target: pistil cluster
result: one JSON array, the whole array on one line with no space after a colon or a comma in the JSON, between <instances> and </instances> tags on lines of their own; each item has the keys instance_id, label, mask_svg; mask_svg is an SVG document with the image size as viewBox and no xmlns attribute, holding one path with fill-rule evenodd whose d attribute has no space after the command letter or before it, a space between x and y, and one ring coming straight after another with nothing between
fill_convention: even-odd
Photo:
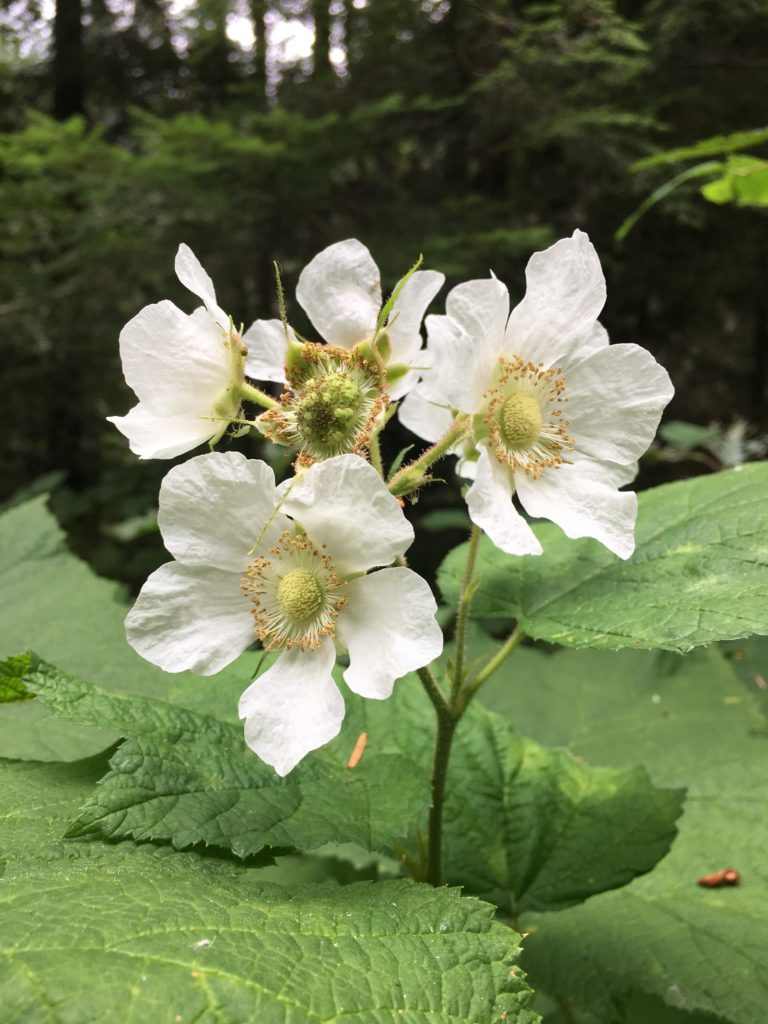
<instances>
[{"instance_id":1,"label":"pistil cluster","mask_svg":"<svg viewBox=\"0 0 768 1024\"><path fill-rule=\"evenodd\" d=\"M381 363L357 349L349 350L305 342L287 370L287 386L282 393L279 406L262 414L256 420L261 431L274 442L297 449L297 464L303 466L344 453L364 454L376 423L388 403Z\"/></svg>"}]
</instances>

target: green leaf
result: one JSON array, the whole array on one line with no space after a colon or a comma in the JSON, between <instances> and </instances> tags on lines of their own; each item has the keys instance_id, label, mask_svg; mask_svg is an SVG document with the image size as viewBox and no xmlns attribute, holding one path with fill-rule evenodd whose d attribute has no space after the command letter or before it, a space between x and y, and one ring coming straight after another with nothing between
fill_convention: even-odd
<instances>
[{"instance_id":1,"label":"green leaf","mask_svg":"<svg viewBox=\"0 0 768 1024\"><path fill-rule=\"evenodd\" d=\"M713 427L706 427L684 421L673 420L662 424L659 430L659 437L665 442L674 446L684 452L689 452L713 436L716 432Z\"/></svg>"},{"instance_id":2,"label":"green leaf","mask_svg":"<svg viewBox=\"0 0 768 1024\"><path fill-rule=\"evenodd\" d=\"M460 725L449 771L448 798L445 812L447 878L471 892L495 903L512 918L528 910L553 910L582 901L595 894L624 885L638 875L649 871L668 850L676 831L674 823L680 813L684 791L654 788L642 767L618 770L591 766L565 752L552 750L519 736L498 716L477 708Z\"/></svg>"},{"instance_id":3,"label":"green leaf","mask_svg":"<svg viewBox=\"0 0 768 1024\"><path fill-rule=\"evenodd\" d=\"M617 768L642 760L657 785L688 785L689 793L672 850L653 870L620 890L595 896L584 904L554 914L526 916L526 966L536 987L609 1014L632 992L643 992L679 1009L716 1014L736 1024L763 1024L768 997L768 746L762 709L764 693L751 673L744 682L734 667L751 660L715 648L680 658L666 653L565 651L550 655L523 649L488 683L482 698L498 710L514 709L515 722L542 741L567 746L574 755ZM731 865L743 878L738 887L708 889L697 886L697 878ZM754 661L767 673L765 646Z\"/></svg>"},{"instance_id":4,"label":"green leaf","mask_svg":"<svg viewBox=\"0 0 768 1024\"><path fill-rule=\"evenodd\" d=\"M112 1019L281 1023L309 1021L352 1024L427 1024L436 1020L472 1024L502 1019L514 1024L533 1024L538 1018L526 1008L529 992L514 964L519 950L513 933L492 920L492 908L449 891L395 881L373 885L280 887L223 878L168 862L148 877L128 861L119 871L76 869L40 878L19 879L0 901L4 924L0 946L0 995L7 1018L54 1022L61 1019L56 1007L65 1006L68 1018L84 1024Z\"/></svg>"},{"instance_id":5,"label":"green leaf","mask_svg":"<svg viewBox=\"0 0 768 1024\"><path fill-rule=\"evenodd\" d=\"M685 169L655 189L622 223L616 231L614 236L617 242L621 243L644 215L653 207L666 198L681 185L691 180L720 173L723 169L723 164L716 161L709 161Z\"/></svg>"},{"instance_id":6,"label":"green leaf","mask_svg":"<svg viewBox=\"0 0 768 1024\"><path fill-rule=\"evenodd\" d=\"M653 787L643 769L613 770L580 763L567 753L549 749L517 735L501 718L473 705L458 727L449 769L445 815L445 864L448 881L498 905L510 916L531 908L551 909L577 902L606 889L622 885L638 874L649 870L666 852L675 833L674 821L680 812L681 792ZM361 702L350 711L349 732L367 731L369 748L380 746L418 761L417 771L429 773L432 749L425 741L425 724L435 717L432 708L415 676L400 680L391 699L385 702Z\"/></svg>"},{"instance_id":7,"label":"green leaf","mask_svg":"<svg viewBox=\"0 0 768 1024\"><path fill-rule=\"evenodd\" d=\"M347 769L339 750L318 752L283 779L246 748L241 727L178 706L133 695L111 694L63 673L47 663L38 663L24 680L54 714L84 723L107 723L129 738L113 755L109 771L68 832L72 836L99 835L115 839L168 840L177 850L199 844L228 849L245 858L269 846L313 850L328 842L350 842L374 851L390 849L394 839L403 835L429 802L427 777L398 753L365 758L355 769Z\"/></svg>"},{"instance_id":8,"label":"green leaf","mask_svg":"<svg viewBox=\"0 0 768 1024\"><path fill-rule=\"evenodd\" d=\"M320 1021L354 1024L430 1024L437 1021L468 1024L504 1019L513 1024L535 1024L539 1017L527 1008L531 993L517 964L519 936L493 920L493 908L456 892L403 881L370 884L277 886L254 881L252 871L189 854L132 845L58 841L56 798L67 808L81 797L96 773L91 762L60 766L0 762L0 782L4 795L0 845L13 844L7 873L0 881L0 1000L3 1019L48 1024L65 1020L85 1024L114 1020L281 1024Z\"/></svg>"},{"instance_id":9,"label":"green leaf","mask_svg":"<svg viewBox=\"0 0 768 1024\"><path fill-rule=\"evenodd\" d=\"M172 685L181 685L191 674L169 675L140 658L126 642L123 623L126 611L116 584L99 578L67 549L62 532L41 496L7 511L0 518L0 658L30 648L70 672L92 679L104 688L163 696ZM107 748L120 737L115 731L56 720L37 700L0 705L0 756L15 758L55 761L77 760ZM242 691L250 678L239 661L206 683L215 688L221 678L236 677Z\"/></svg>"},{"instance_id":10,"label":"green leaf","mask_svg":"<svg viewBox=\"0 0 768 1024\"><path fill-rule=\"evenodd\" d=\"M625 1024L721 1024L722 1018L700 1013L690 1013L671 1008L659 1000L639 995L633 998L628 1008Z\"/></svg>"},{"instance_id":11,"label":"green leaf","mask_svg":"<svg viewBox=\"0 0 768 1024\"><path fill-rule=\"evenodd\" d=\"M641 995L636 995L630 999L622 1011L610 1017L610 1024L723 1024L723 1018L701 1013L690 1013L669 1007L659 1000ZM587 1011L581 1012L566 1002L562 1002L562 1010L554 1002L537 991L532 1005L542 1016L542 1024L607 1024L606 1018L601 1015L597 1016Z\"/></svg>"},{"instance_id":12,"label":"green leaf","mask_svg":"<svg viewBox=\"0 0 768 1024\"><path fill-rule=\"evenodd\" d=\"M29 668L30 662L28 655L22 655L10 658L7 663L0 663L0 704L33 699L34 695L28 691L21 678Z\"/></svg>"},{"instance_id":13,"label":"green leaf","mask_svg":"<svg viewBox=\"0 0 768 1024\"><path fill-rule=\"evenodd\" d=\"M689 146L674 149L652 155L634 163L630 169L636 171L663 164L726 154L768 143L768 128L736 132L728 135L711 137Z\"/></svg>"},{"instance_id":14,"label":"green leaf","mask_svg":"<svg viewBox=\"0 0 768 1024\"><path fill-rule=\"evenodd\" d=\"M730 157L724 167L724 174L718 179L707 184L701 188L701 193L708 201L718 204L730 202L740 206L748 206L763 207L768 206L768 162L744 155Z\"/></svg>"},{"instance_id":15,"label":"green leaf","mask_svg":"<svg viewBox=\"0 0 768 1024\"><path fill-rule=\"evenodd\" d=\"M624 563L593 540L570 541L552 524L540 524L536 531L545 550L540 557L512 557L499 552L485 537L479 548L478 571L480 579L471 612L477 618L515 618L530 637L571 646L616 649L627 647L664 649L681 652L715 641L768 633L768 463L755 463L741 468L658 487L640 494L635 554ZM457 600L466 549L465 545L449 553L439 572L440 586L448 604Z\"/></svg>"},{"instance_id":16,"label":"green leaf","mask_svg":"<svg viewBox=\"0 0 768 1024\"><path fill-rule=\"evenodd\" d=\"M62 839L64 831L107 767L106 757L102 754L90 759L63 765L0 761L0 783L4 795L0 817L0 874L24 872L37 869L40 863L73 860L93 849L94 844L69 842Z\"/></svg>"}]
</instances>

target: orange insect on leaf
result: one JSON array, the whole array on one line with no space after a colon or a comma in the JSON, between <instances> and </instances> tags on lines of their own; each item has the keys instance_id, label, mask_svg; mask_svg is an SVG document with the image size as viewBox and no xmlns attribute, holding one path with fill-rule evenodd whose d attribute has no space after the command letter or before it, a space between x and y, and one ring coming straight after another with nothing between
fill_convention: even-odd
<instances>
[{"instance_id":1,"label":"orange insect on leaf","mask_svg":"<svg viewBox=\"0 0 768 1024\"><path fill-rule=\"evenodd\" d=\"M362 732L356 742L350 757L347 763L347 768L354 768L359 762L363 754L367 742L368 736L367 732Z\"/></svg>"},{"instance_id":2,"label":"orange insect on leaf","mask_svg":"<svg viewBox=\"0 0 768 1024\"><path fill-rule=\"evenodd\" d=\"M725 886L735 886L740 884L741 878L740 873L732 867L728 867L717 872L702 877L697 880L697 884L703 887L709 888L713 888Z\"/></svg>"}]
</instances>

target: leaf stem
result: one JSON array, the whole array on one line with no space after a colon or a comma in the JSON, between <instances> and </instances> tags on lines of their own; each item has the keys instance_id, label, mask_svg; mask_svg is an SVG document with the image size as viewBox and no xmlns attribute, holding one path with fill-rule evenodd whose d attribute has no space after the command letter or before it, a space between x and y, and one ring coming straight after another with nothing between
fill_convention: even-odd
<instances>
[{"instance_id":1,"label":"leaf stem","mask_svg":"<svg viewBox=\"0 0 768 1024\"><path fill-rule=\"evenodd\" d=\"M520 627L516 626L498 650L489 660L476 676L466 686L463 693L463 706L465 707L483 684L501 665L523 640L525 635Z\"/></svg>"},{"instance_id":2,"label":"leaf stem","mask_svg":"<svg viewBox=\"0 0 768 1024\"><path fill-rule=\"evenodd\" d=\"M470 607L475 588L475 570L479 541L483 531L473 523L470 535L468 549L460 589L460 593L457 611L455 633L455 647L456 651L451 694L451 702L454 707L464 682L464 674L466 659L466 634Z\"/></svg>"},{"instance_id":3,"label":"leaf stem","mask_svg":"<svg viewBox=\"0 0 768 1024\"><path fill-rule=\"evenodd\" d=\"M417 669L417 674L436 711L439 716L449 710L449 705L443 692L430 667L427 666Z\"/></svg>"},{"instance_id":4,"label":"leaf stem","mask_svg":"<svg viewBox=\"0 0 768 1024\"><path fill-rule=\"evenodd\" d=\"M240 384L240 393L242 398L268 409L276 408L279 404L279 402L255 386L245 381Z\"/></svg>"}]
</instances>

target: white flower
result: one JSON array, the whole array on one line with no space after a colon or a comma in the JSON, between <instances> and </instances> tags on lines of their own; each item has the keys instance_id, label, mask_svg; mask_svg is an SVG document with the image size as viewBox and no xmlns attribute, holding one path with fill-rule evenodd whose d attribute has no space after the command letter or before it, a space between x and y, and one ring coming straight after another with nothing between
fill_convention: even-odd
<instances>
[{"instance_id":1,"label":"white flower","mask_svg":"<svg viewBox=\"0 0 768 1024\"><path fill-rule=\"evenodd\" d=\"M428 317L428 365L432 367L400 408L401 421L420 436L432 441L444 434L456 411L473 415L472 439L459 470L474 480L466 498L470 516L500 549L511 554L541 554L541 547L531 528L512 503L513 492L530 516L546 518L558 524L569 537L593 537L624 559L633 552L637 495L617 489L634 478L637 458L648 448L673 389L667 373L644 348L630 344L611 345L597 319L605 300L605 282L597 255L586 234L578 231L532 257L526 269L527 293L510 315L507 289L495 277L461 284L447 295L446 315Z\"/></svg>"},{"instance_id":2,"label":"white flower","mask_svg":"<svg viewBox=\"0 0 768 1024\"><path fill-rule=\"evenodd\" d=\"M203 454L169 471L161 485L159 523L166 546L175 559L150 575L126 621L128 641L144 658L171 672L190 669L203 675L215 674L259 638L266 648L283 652L269 669L249 686L239 702L248 746L284 776L309 752L337 735L344 715L344 701L331 675L338 649L349 653L350 663L343 676L351 691L374 700L389 697L397 678L436 659L442 648L442 633L435 619L436 604L427 583L406 567L386 567L413 542L413 530L376 471L357 455L343 455L312 466L303 475L276 487L270 466L231 452Z\"/></svg>"},{"instance_id":3,"label":"white flower","mask_svg":"<svg viewBox=\"0 0 768 1024\"><path fill-rule=\"evenodd\" d=\"M296 292L297 299L321 337L331 345L344 349L372 340L382 305L382 295L379 270L368 249L356 239L349 239L327 247L311 260L301 273ZM385 329L377 343L387 370L389 397L394 401L406 394L416 383L423 364L420 326L426 310L444 282L444 275L435 271L417 271L405 282L396 299ZM262 380L285 381L284 363L286 344L285 332L279 320L255 321L243 338L256 355L245 363L249 376Z\"/></svg>"},{"instance_id":4,"label":"white flower","mask_svg":"<svg viewBox=\"0 0 768 1024\"><path fill-rule=\"evenodd\" d=\"M124 416L107 417L128 439L132 451L143 458L171 458L189 451L204 442L217 440L239 413L243 375L244 347L229 318L217 303L212 281L188 246L181 244L176 255L175 268L178 279L204 302L191 316L184 313L168 300L146 306L124 327L120 335L120 352L125 379L140 401Z\"/></svg>"}]
</instances>

